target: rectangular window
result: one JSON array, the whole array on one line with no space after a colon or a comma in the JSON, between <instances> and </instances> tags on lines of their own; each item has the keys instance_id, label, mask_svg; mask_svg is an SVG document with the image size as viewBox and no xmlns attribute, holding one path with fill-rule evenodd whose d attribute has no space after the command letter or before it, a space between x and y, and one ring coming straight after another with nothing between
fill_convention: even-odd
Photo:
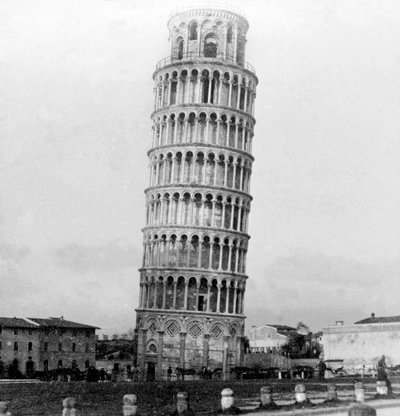
<instances>
[{"instance_id":1,"label":"rectangular window","mask_svg":"<svg viewBox=\"0 0 400 416\"><path fill-rule=\"evenodd\" d=\"M72 345L72 352L75 352L76 350L76 345L74 342Z\"/></svg>"},{"instance_id":2,"label":"rectangular window","mask_svg":"<svg viewBox=\"0 0 400 416\"><path fill-rule=\"evenodd\" d=\"M14 329L14 335L18 335L18 329Z\"/></svg>"},{"instance_id":3,"label":"rectangular window","mask_svg":"<svg viewBox=\"0 0 400 416\"><path fill-rule=\"evenodd\" d=\"M0 334L2 334L2 327L0 325Z\"/></svg>"},{"instance_id":4,"label":"rectangular window","mask_svg":"<svg viewBox=\"0 0 400 416\"><path fill-rule=\"evenodd\" d=\"M2 350L2 342L0 340L0 350Z\"/></svg>"},{"instance_id":5,"label":"rectangular window","mask_svg":"<svg viewBox=\"0 0 400 416\"><path fill-rule=\"evenodd\" d=\"M48 344L50 343L46 342L44 344L44 351L48 351Z\"/></svg>"},{"instance_id":6,"label":"rectangular window","mask_svg":"<svg viewBox=\"0 0 400 416\"><path fill-rule=\"evenodd\" d=\"M33 346L32 342L28 342L28 351L32 351L32 346Z\"/></svg>"},{"instance_id":7,"label":"rectangular window","mask_svg":"<svg viewBox=\"0 0 400 416\"><path fill-rule=\"evenodd\" d=\"M62 349L62 343L59 343L58 345L58 349L61 353Z\"/></svg>"},{"instance_id":8,"label":"rectangular window","mask_svg":"<svg viewBox=\"0 0 400 416\"><path fill-rule=\"evenodd\" d=\"M32 329L29 329L28 331L28 335L32 335Z\"/></svg>"},{"instance_id":9,"label":"rectangular window","mask_svg":"<svg viewBox=\"0 0 400 416\"><path fill-rule=\"evenodd\" d=\"M14 342L14 351L18 351L18 342Z\"/></svg>"}]
</instances>

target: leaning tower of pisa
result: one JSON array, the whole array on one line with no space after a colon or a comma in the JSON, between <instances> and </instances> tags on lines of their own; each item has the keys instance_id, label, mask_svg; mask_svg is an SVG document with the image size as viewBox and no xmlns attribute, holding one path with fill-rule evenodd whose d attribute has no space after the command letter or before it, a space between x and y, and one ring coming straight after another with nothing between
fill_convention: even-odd
<instances>
[{"instance_id":1,"label":"leaning tower of pisa","mask_svg":"<svg viewBox=\"0 0 400 416\"><path fill-rule=\"evenodd\" d=\"M151 115L153 132L151 146L148 152L150 171L150 183L146 191L146 225L143 230L144 238L143 264L140 270L140 298L137 310L138 364L142 375L148 379L160 379L166 377L168 367L199 371L205 367L216 375L228 376L230 368L241 365L244 330L244 297L246 285L246 257L248 246L248 219L250 208L250 179L253 161L252 146L254 123L254 104L257 81L254 68L245 61L246 33L249 25L242 13L228 8L212 6L208 8L195 7L176 10L168 20L170 55L157 64L154 74L154 110Z\"/></svg>"}]
</instances>

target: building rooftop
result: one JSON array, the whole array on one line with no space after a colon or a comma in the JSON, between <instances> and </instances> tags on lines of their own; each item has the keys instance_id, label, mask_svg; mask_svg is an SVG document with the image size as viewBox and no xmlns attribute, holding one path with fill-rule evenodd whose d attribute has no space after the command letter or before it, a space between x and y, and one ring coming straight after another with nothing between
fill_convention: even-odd
<instances>
[{"instance_id":1,"label":"building rooftop","mask_svg":"<svg viewBox=\"0 0 400 416\"><path fill-rule=\"evenodd\" d=\"M6 328L36 328L40 327L55 328L76 328L97 329L101 328L85 324L78 323L71 321L66 320L62 317L58 318L52 317L46 319L40 318L16 318L0 317L0 326Z\"/></svg>"},{"instance_id":2,"label":"building rooftop","mask_svg":"<svg viewBox=\"0 0 400 416\"><path fill-rule=\"evenodd\" d=\"M355 324L363 324L382 323L389 323L400 322L400 316L379 317L378 317L374 315L376 314L372 313L371 317L355 322Z\"/></svg>"},{"instance_id":3,"label":"building rooftop","mask_svg":"<svg viewBox=\"0 0 400 416\"><path fill-rule=\"evenodd\" d=\"M272 324L265 324L265 325L276 328L278 332L283 331L287 332L288 331L296 331L296 328L291 327L286 325Z\"/></svg>"},{"instance_id":4,"label":"building rooftop","mask_svg":"<svg viewBox=\"0 0 400 416\"><path fill-rule=\"evenodd\" d=\"M4 328L36 328L39 326L38 325L25 319L13 317L14 318L4 317L0 317L0 326Z\"/></svg>"},{"instance_id":5,"label":"building rooftop","mask_svg":"<svg viewBox=\"0 0 400 416\"><path fill-rule=\"evenodd\" d=\"M59 318L55 317L51 317L46 319L40 318L29 318L29 321L30 320L37 323L41 326L43 327L54 328L79 328L96 329L100 329L100 328L93 326L85 324L78 323L71 321L66 320L62 317Z\"/></svg>"}]
</instances>

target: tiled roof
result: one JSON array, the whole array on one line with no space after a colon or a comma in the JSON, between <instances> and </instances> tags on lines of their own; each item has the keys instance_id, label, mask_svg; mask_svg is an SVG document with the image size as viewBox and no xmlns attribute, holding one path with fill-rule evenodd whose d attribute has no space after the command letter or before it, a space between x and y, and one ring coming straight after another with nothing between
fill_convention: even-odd
<instances>
[{"instance_id":1,"label":"tiled roof","mask_svg":"<svg viewBox=\"0 0 400 416\"><path fill-rule=\"evenodd\" d=\"M363 324L382 323L389 323L400 322L400 316L379 317L377 317L373 316L359 321L355 322L355 324Z\"/></svg>"},{"instance_id":2,"label":"tiled roof","mask_svg":"<svg viewBox=\"0 0 400 416\"><path fill-rule=\"evenodd\" d=\"M85 324L78 323L71 321L66 320L63 318L59 318L51 317L46 319L40 318L29 318L30 320L35 322L39 324L39 325L43 327L60 328L77 328L96 329L100 329L100 328L93 326Z\"/></svg>"},{"instance_id":3,"label":"tiled roof","mask_svg":"<svg viewBox=\"0 0 400 416\"><path fill-rule=\"evenodd\" d=\"M291 327L286 325L282 325L276 324L278 325L272 324L266 324L267 326L274 327L278 332L281 331L296 331L296 328Z\"/></svg>"},{"instance_id":4,"label":"tiled roof","mask_svg":"<svg viewBox=\"0 0 400 416\"><path fill-rule=\"evenodd\" d=\"M0 326L6 328L37 328L41 327L54 328L74 328L97 329L101 328L85 324L78 323L71 321L66 320L63 318L50 318L46 319L36 318L16 318L0 317Z\"/></svg>"},{"instance_id":5,"label":"tiled roof","mask_svg":"<svg viewBox=\"0 0 400 416\"><path fill-rule=\"evenodd\" d=\"M5 328L9 327L10 328L36 328L39 326L24 319L15 317L13 318L4 317L0 317L0 326Z\"/></svg>"}]
</instances>

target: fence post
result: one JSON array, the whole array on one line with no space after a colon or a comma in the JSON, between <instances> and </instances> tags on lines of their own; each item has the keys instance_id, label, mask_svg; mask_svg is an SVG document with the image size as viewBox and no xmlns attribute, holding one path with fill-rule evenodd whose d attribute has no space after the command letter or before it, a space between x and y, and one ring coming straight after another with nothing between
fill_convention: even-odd
<instances>
[{"instance_id":1,"label":"fence post","mask_svg":"<svg viewBox=\"0 0 400 416\"><path fill-rule=\"evenodd\" d=\"M328 384L327 387L327 400L330 401L338 400L337 393L337 389L336 384Z\"/></svg>"},{"instance_id":2,"label":"fence post","mask_svg":"<svg viewBox=\"0 0 400 416\"><path fill-rule=\"evenodd\" d=\"M178 415L182 415L188 412L189 405L188 404L188 393L186 392L178 392L177 395L177 413Z\"/></svg>"},{"instance_id":3,"label":"fence post","mask_svg":"<svg viewBox=\"0 0 400 416\"><path fill-rule=\"evenodd\" d=\"M295 399L297 403L302 403L306 401L307 399L305 385L303 384L296 384L295 389Z\"/></svg>"},{"instance_id":4,"label":"fence post","mask_svg":"<svg viewBox=\"0 0 400 416\"><path fill-rule=\"evenodd\" d=\"M72 397L68 397L63 400L63 409L62 416L77 416L77 411L75 407L76 405L76 399Z\"/></svg>"},{"instance_id":5,"label":"fence post","mask_svg":"<svg viewBox=\"0 0 400 416\"><path fill-rule=\"evenodd\" d=\"M0 401L0 416L11 416L11 413L8 411L9 403L8 401Z\"/></svg>"},{"instance_id":6,"label":"fence post","mask_svg":"<svg viewBox=\"0 0 400 416\"><path fill-rule=\"evenodd\" d=\"M365 402L364 386L362 382L356 382L354 385L355 401L361 403Z\"/></svg>"},{"instance_id":7,"label":"fence post","mask_svg":"<svg viewBox=\"0 0 400 416\"><path fill-rule=\"evenodd\" d=\"M269 406L273 403L272 392L272 387L268 385L269 386L265 386L261 387L260 391L261 401L261 406Z\"/></svg>"},{"instance_id":8,"label":"fence post","mask_svg":"<svg viewBox=\"0 0 400 416\"><path fill-rule=\"evenodd\" d=\"M234 407L234 398L232 389L228 388L224 388L221 393L221 407L222 411L225 411L230 409Z\"/></svg>"},{"instance_id":9,"label":"fence post","mask_svg":"<svg viewBox=\"0 0 400 416\"><path fill-rule=\"evenodd\" d=\"M376 390L378 395L383 395L387 396L388 394L388 389L386 381L377 381Z\"/></svg>"},{"instance_id":10,"label":"fence post","mask_svg":"<svg viewBox=\"0 0 400 416\"><path fill-rule=\"evenodd\" d=\"M134 394L127 394L123 396L123 415L126 416L135 416L137 413L137 396Z\"/></svg>"},{"instance_id":11,"label":"fence post","mask_svg":"<svg viewBox=\"0 0 400 416\"><path fill-rule=\"evenodd\" d=\"M358 404L354 404L349 408L348 412L348 416L376 416L377 414L376 410L373 407L363 404L356 403Z\"/></svg>"}]
</instances>

